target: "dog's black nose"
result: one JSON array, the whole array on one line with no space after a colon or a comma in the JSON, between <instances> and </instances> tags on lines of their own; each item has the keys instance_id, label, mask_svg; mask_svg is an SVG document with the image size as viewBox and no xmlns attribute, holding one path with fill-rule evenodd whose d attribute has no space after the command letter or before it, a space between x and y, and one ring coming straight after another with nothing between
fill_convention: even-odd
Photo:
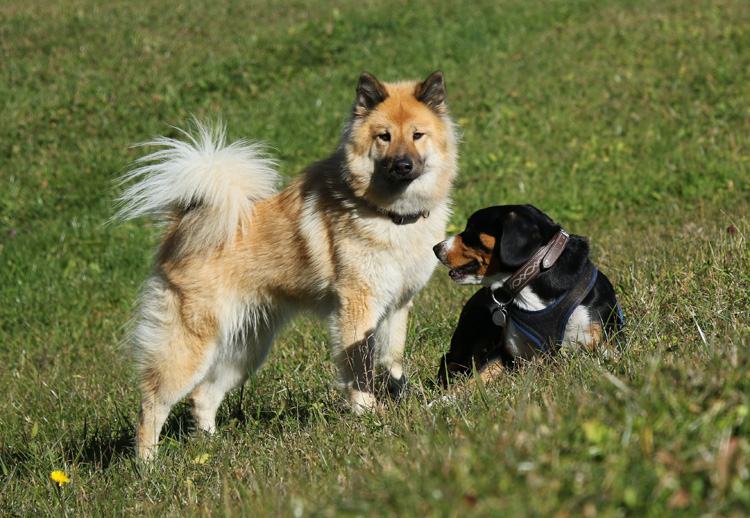
<instances>
[{"instance_id":1,"label":"dog's black nose","mask_svg":"<svg viewBox=\"0 0 750 518\"><path fill-rule=\"evenodd\" d=\"M409 176L412 171L414 166L413 162L410 158L406 157L404 158L400 158L395 160L391 168L391 172L394 177L399 178L405 178Z\"/></svg>"},{"instance_id":2,"label":"dog's black nose","mask_svg":"<svg viewBox=\"0 0 750 518\"><path fill-rule=\"evenodd\" d=\"M439 258L441 257L441 244L443 243L439 243L433 247L433 251L435 255Z\"/></svg>"}]
</instances>

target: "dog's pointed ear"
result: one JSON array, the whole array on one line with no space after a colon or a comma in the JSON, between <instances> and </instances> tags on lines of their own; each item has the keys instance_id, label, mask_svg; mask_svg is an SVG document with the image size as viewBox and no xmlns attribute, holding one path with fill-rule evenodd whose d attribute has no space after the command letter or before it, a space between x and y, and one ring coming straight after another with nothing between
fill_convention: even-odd
<instances>
[{"instance_id":1,"label":"dog's pointed ear","mask_svg":"<svg viewBox=\"0 0 750 518\"><path fill-rule=\"evenodd\" d=\"M441 114L445 113L446 109L445 103L446 95L446 90L444 76L441 71L437 71L432 74L424 81L417 86L415 93L416 99L429 107L434 111Z\"/></svg>"},{"instance_id":2,"label":"dog's pointed ear","mask_svg":"<svg viewBox=\"0 0 750 518\"><path fill-rule=\"evenodd\" d=\"M354 110L355 115L362 116L371 110L377 105L385 100L388 96L385 88L375 77L365 71L360 76L356 91L356 96Z\"/></svg>"},{"instance_id":3,"label":"dog's pointed ear","mask_svg":"<svg viewBox=\"0 0 750 518\"><path fill-rule=\"evenodd\" d=\"M521 267L543 244L540 226L531 218L525 217L524 211L511 211L502 219L502 235L498 244L499 248L498 255L503 266L510 267Z\"/></svg>"}]
</instances>

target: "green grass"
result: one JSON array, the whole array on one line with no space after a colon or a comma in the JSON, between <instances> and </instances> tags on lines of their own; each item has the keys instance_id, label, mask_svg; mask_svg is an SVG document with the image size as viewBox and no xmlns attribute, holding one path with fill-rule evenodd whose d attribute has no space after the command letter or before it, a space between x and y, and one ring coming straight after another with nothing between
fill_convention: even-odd
<instances>
[{"instance_id":1,"label":"green grass","mask_svg":"<svg viewBox=\"0 0 750 518\"><path fill-rule=\"evenodd\" d=\"M750 341L750 169L750 5L744 0L521 1L433 2L282 0L269 7L263 2L8 1L0 7L0 391L0 513L11 515L122 515L375 516L744 516L750 505L750 361L746 352ZM360 72L367 69L381 79L423 78L436 69L445 71L452 113L462 126L461 173L455 189L453 231L478 207L506 203L535 203L573 232L591 237L596 261L615 284L628 321L627 350L614 360L581 354L551 364L533 364L450 404L425 405L440 394L429 386L470 289L452 285L441 269L417 299L410 324L407 357L413 385L424 390L380 415L350 416L335 389L324 327L316 321L298 319L278 340L270 361L244 389L233 392L221 408L217 437L190 437L188 408L179 405L168 421L160 457L152 469L132 462L132 435L138 400L133 371L118 344L140 282L146 277L158 231L150 221L107 226L118 190L113 181L145 150L128 146L157 134L171 134L191 116L224 118L232 137L259 138L273 146L287 177L333 150ZM59 489L49 478L53 470L63 470L72 480Z\"/></svg>"}]
</instances>

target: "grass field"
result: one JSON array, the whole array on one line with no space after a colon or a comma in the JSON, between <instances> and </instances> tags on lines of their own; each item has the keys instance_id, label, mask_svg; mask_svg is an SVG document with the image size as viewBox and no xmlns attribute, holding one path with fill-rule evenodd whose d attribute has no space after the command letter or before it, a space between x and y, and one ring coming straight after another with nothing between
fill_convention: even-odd
<instances>
[{"instance_id":1,"label":"grass field","mask_svg":"<svg viewBox=\"0 0 750 518\"><path fill-rule=\"evenodd\" d=\"M750 319L750 4L745 0L479 0L474 2L281 0L277 2L183 1L5 0L0 11L0 514L75 516L124 515L378 516L741 517L750 509ZM288 176L333 151L360 72L367 70L381 79L423 78L438 68L446 74L451 111L462 127L461 172L455 189L453 231L478 207L509 203L534 203L574 233L590 236L596 262L614 283L628 321L627 351L612 360L581 353L552 364L533 364L448 404L425 405L440 394L430 386L463 304L474 290L453 285L441 269L415 301L406 353L412 384L423 389L381 415L354 417L335 390L324 325L299 319L277 341L271 360L244 389L233 392L220 409L217 437L191 436L188 408L181 404L169 419L159 457L152 468L132 460L132 437L138 402L133 371L118 343L159 234L152 221L107 226L118 191L113 180L147 150L129 146L158 134L172 134L192 116L224 118L232 136L267 140ZM49 476L59 469L70 479L58 487Z\"/></svg>"}]
</instances>

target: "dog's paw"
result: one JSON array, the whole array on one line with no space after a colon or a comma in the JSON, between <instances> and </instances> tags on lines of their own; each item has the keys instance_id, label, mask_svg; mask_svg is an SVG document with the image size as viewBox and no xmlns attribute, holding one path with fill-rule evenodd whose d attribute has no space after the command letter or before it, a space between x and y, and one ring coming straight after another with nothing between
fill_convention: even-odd
<instances>
[{"instance_id":1,"label":"dog's paw","mask_svg":"<svg viewBox=\"0 0 750 518\"><path fill-rule=\"evenodd\" d=\"M397 402L412 392L412 388L405 375L403 375L398 379L390 377L388 378L386 386L388 394L391 400Z\"/></svg>"},{"instance_id":2,"label":"dog's paw","mask_svg":"<svg viewBox=\"0 0 750 518\"><path fill-rule=\"evenodd\" d=\"M379 405L375 397L372 393L354 389L350 389L348 400L350 408L355 415L360 415L377 410Z\"/></svg>"}]
</instances>

